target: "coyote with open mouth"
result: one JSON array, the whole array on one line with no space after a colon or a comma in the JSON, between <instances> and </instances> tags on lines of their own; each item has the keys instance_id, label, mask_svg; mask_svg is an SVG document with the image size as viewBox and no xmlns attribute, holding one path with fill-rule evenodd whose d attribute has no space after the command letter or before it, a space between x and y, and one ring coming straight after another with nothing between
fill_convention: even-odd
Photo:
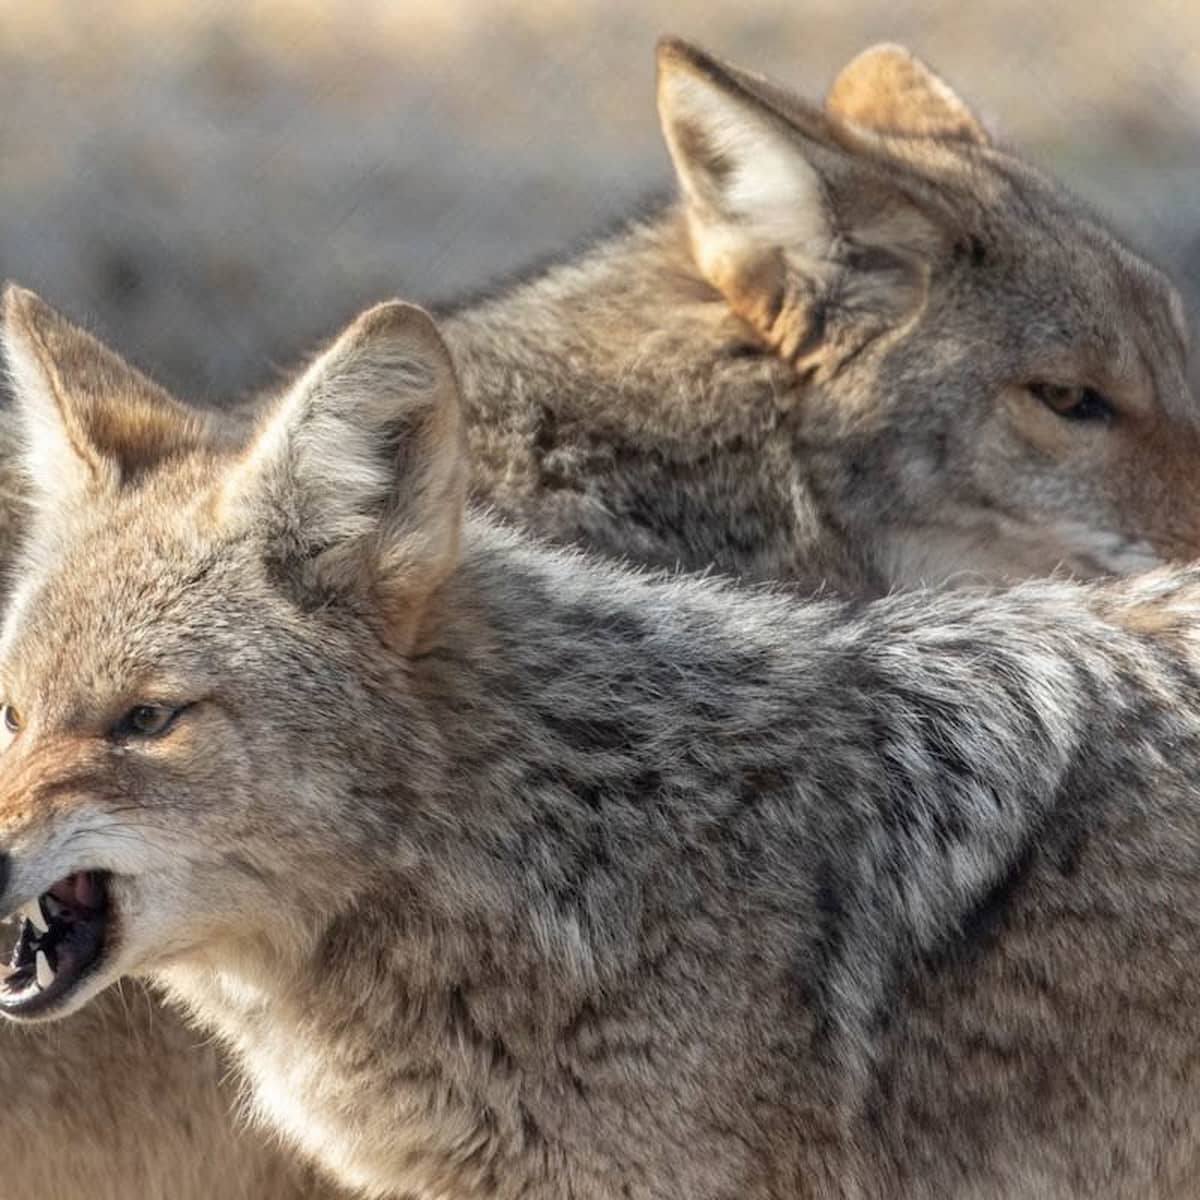
<instances>
[{"instance_id":1,"label":"coyote with open mouth","mask_svg":"<svg viewBox=\"0 0 1200 1200\"><path fill-rule=\"evenodd\" d=\"M263 1117L346 1184L370 1194L537 1200L687 1197L1179 1195L1199 1164L1200 876L1194 781L1200 760L1200 575L1188 568L1106 585L1034 582L1006 593L950 593L819 604L706 580L642 574L538 543L465 506L467 467L454 367L430 319L407 304L368 311L274 404L249 442L236 445L26 293L9 292L5 339L29 440L25 461L36 493L33 538L0 645L5 747L0 757L0 909L26 914L14 969L0 988L0 1011L21 1022L69 1015L122 975L153 977L234 1052Z\"/></svg>"}]
</instances>

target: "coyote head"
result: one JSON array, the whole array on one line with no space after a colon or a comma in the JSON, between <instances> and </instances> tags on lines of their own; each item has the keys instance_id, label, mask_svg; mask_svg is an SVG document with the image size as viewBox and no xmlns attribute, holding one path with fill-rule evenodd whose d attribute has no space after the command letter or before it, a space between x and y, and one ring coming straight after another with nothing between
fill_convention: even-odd
<instances>
[{"instance_id":1,"label":"coyote head","mask_svg":"<svg viewBox=\"0 0 1200 1200\"><path fill-rule=\"evenodd\" d=\"M764 345L791 364L807 385L789 417L799 459L812 464L820 498L891 586L941 580L962 570L1012 577L1048 572L1060 565L1081 575L1138 570L1163 559L1194 557L1200 547L1200 408L1190 396L1185 377L1187 330L1180 299L1162 275L1125 247L1063 190L995 144L962 100L925 66L899 47L877 46L852 61L835 81L822 109L676 41L659 50L659 106L666 140L678 174L691 244L698 269Z\"/></svg>"},{"instance_id":2,"label":"coyote head","mask_svg":"<svg viewBox=\"0 0 1200 1200\"><path fill-rule=\"evenodd\" d=\"M307 912L334 912L346 900L335 863L353 853L359 886L374 855L399 849L366 797L378 780L395 777L395 729L406 728L402 759L419 773L438 743L415 704L406 724L406 665L427 634L437 592L455 565L464 489L457 397L450 361L429 318L409 305L385 304L362 316L266 415L255 437L237 447L30 294L11 290L6 297L6 346L26 439L34 510L29 548L0 647L0 851L0 909L26 915L10 973L0 987L0 1010L18 1019L66 1014L119 975L164 965L217 944L267 964L278 941L298 938Z\"/></svg>"}]
</instances>

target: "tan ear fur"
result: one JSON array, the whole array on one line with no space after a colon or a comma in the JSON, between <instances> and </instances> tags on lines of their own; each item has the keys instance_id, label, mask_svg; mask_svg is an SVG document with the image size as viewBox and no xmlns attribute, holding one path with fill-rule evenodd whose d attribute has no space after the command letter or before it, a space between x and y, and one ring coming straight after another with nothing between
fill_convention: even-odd
<instances>
[{"instance_id":1,"label":"tan ear fur","mask_svg":"<svg viewBox=\"0 0 1200 1200\"><path fill-rule=\"evenodd\" d=\"M941 77L903 46L884 43L870 47L854 58L838 75L825 98L825 110L834 117L888 136L935 138L988 146L991 140L981 121Z\"/></svg>"},{"instance_id":2,"label":"tan ear fur","mask_svg":"<svg viewBox=\"0 0 1200 1200\"><path fill-rule=\"evenodd\" d=\"M417 642L433 595L455 567L465 502L466 470L457 387L450 356L430 316L416 306L395 302L376 306L360 316L309 368L281 400L225 483L224 519L253 522L267 538L269 555L297 589L322 596L369 591L386 615L388 636L407 650Z\"/></svg>"},{"instance_id":3,"label":"tan ear fur","mask_svg":"<svg viewBox=\"0 0 1200 1200\"><path fill-rule=\"evenodd\" d=\"M123 486L168 457L194 448L203 439L203 421L95 338L64 319L34 293L9 284L3 299L3 332L6 361L26 432L26 463L36 491L43 499L62 500Z\"/></svg>"},{"instance_id":4,"label":"tan ear fur","mask_svg":"<svg viewBox=\"0 0 1200 1200\"><path fill-rule=\"evenodd\" d=\"M922 259L945 240L933 221L889 175L885 168L822 112L686 44L667 39L658 50L658 103L664 134L680 183L693 251L701 273L772 349L802 369L815 368L824 357L849 353L852 347L835 345L838 333L828 322L833 297L842 311L855 313L858 336L867 337L904 319L922 299L927 278Z\"/></svg>"}]
</instances>

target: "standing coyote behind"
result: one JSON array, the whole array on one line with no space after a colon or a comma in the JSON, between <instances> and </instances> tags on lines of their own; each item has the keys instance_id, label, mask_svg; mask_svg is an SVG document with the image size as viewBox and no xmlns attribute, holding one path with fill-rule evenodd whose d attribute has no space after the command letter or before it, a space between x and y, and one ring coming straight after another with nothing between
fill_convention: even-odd
<instances>
[{"instance_id":1,"label":"standing coyote behind","mask_svg":"<svg viewBox=\"0 0 1200 1200\"><path fill-rule=\"evenodd\" d=\"M1079 574L1129 570L1196 551L1198 413L1184 386L1183 319L1171 288L1052 184L993 144L976 118L942 81L899 48L876 47L847 66L819 111L769 84L673 42L660 51L660 111L685 198L574 259L448 315L445 329L462 378L473 493L516 523L623 558L871 594L956 573L994 577L1046 573L1062 565ZM281 1168L246 1135L233 1142L217 1116L227 1099L212 1052L184 1057L185 1036L164 1012L105 998L103 1013L55 1030L53 1038L2 1039L0 1073L24 1099L0 1121L0 1151L10 1168L5 1200L46 1200L55 1190L107 1200L161 1193L178 1200L210 1200L213 1162L221 1163L221 1197L290 1198L305 1187L258 1177ZM0 532L11 541L24 517L15 472L0 498L7 515ZM112 1042L113 1061L90 1075L83 1068L99 1036ZM162 1101L186 1095L186 1122Z\"/></svg>"},{"instance_id":2,"label":"standing coyote behind","mask_svg":"<svg viewBox=\"0 0 1200 1200\"><path fill-rule=\"evenodd\" d=\"M431 322L418 308L392 303L366 312L279 400L244 447L227 439L24 292L7 295L6 345L29 438L34 524L0 647L6 745L0 763L1 910L28 913L0 1009L22 1023L69 1015L126 973L153 977L234 1051L266 1120L364 1195L541 1200L662 1197L1185 1195L1200 1171L1197 770L1200 757L1200 572L1188 568L1106 586L1044 582L993 595L966 592L807 605L771 592L629 571L531 540L464 506L467 469L453 365Z\"/></svg>"}]
</instances>

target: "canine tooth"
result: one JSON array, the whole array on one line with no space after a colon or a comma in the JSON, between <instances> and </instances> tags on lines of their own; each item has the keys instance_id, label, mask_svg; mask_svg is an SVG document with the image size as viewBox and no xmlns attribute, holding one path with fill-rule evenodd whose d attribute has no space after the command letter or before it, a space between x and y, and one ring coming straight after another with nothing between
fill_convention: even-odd
<instances>
[{"instance_id":1,"label":"canine tooth","mask_svg":"<svg viewBox=\"0 0 1200 1200\"><path fill-rule=\"evenodd\" d=\"M55 974L44 951L40 950L36 954L36 977L39 987L44 990L54 982Z\"/></svg>"},{"instance_id":2,"label":"canine tooth","mask_svg":"<svg viewBox=\"0 0 1200 1200\"><path fill-rule=\"evenodd\" d=\"M34 927L38 933L43 934L48 931L49 925L38 898L34 898L22 908L21 913Z\"/></svg>"}]
</instances>

